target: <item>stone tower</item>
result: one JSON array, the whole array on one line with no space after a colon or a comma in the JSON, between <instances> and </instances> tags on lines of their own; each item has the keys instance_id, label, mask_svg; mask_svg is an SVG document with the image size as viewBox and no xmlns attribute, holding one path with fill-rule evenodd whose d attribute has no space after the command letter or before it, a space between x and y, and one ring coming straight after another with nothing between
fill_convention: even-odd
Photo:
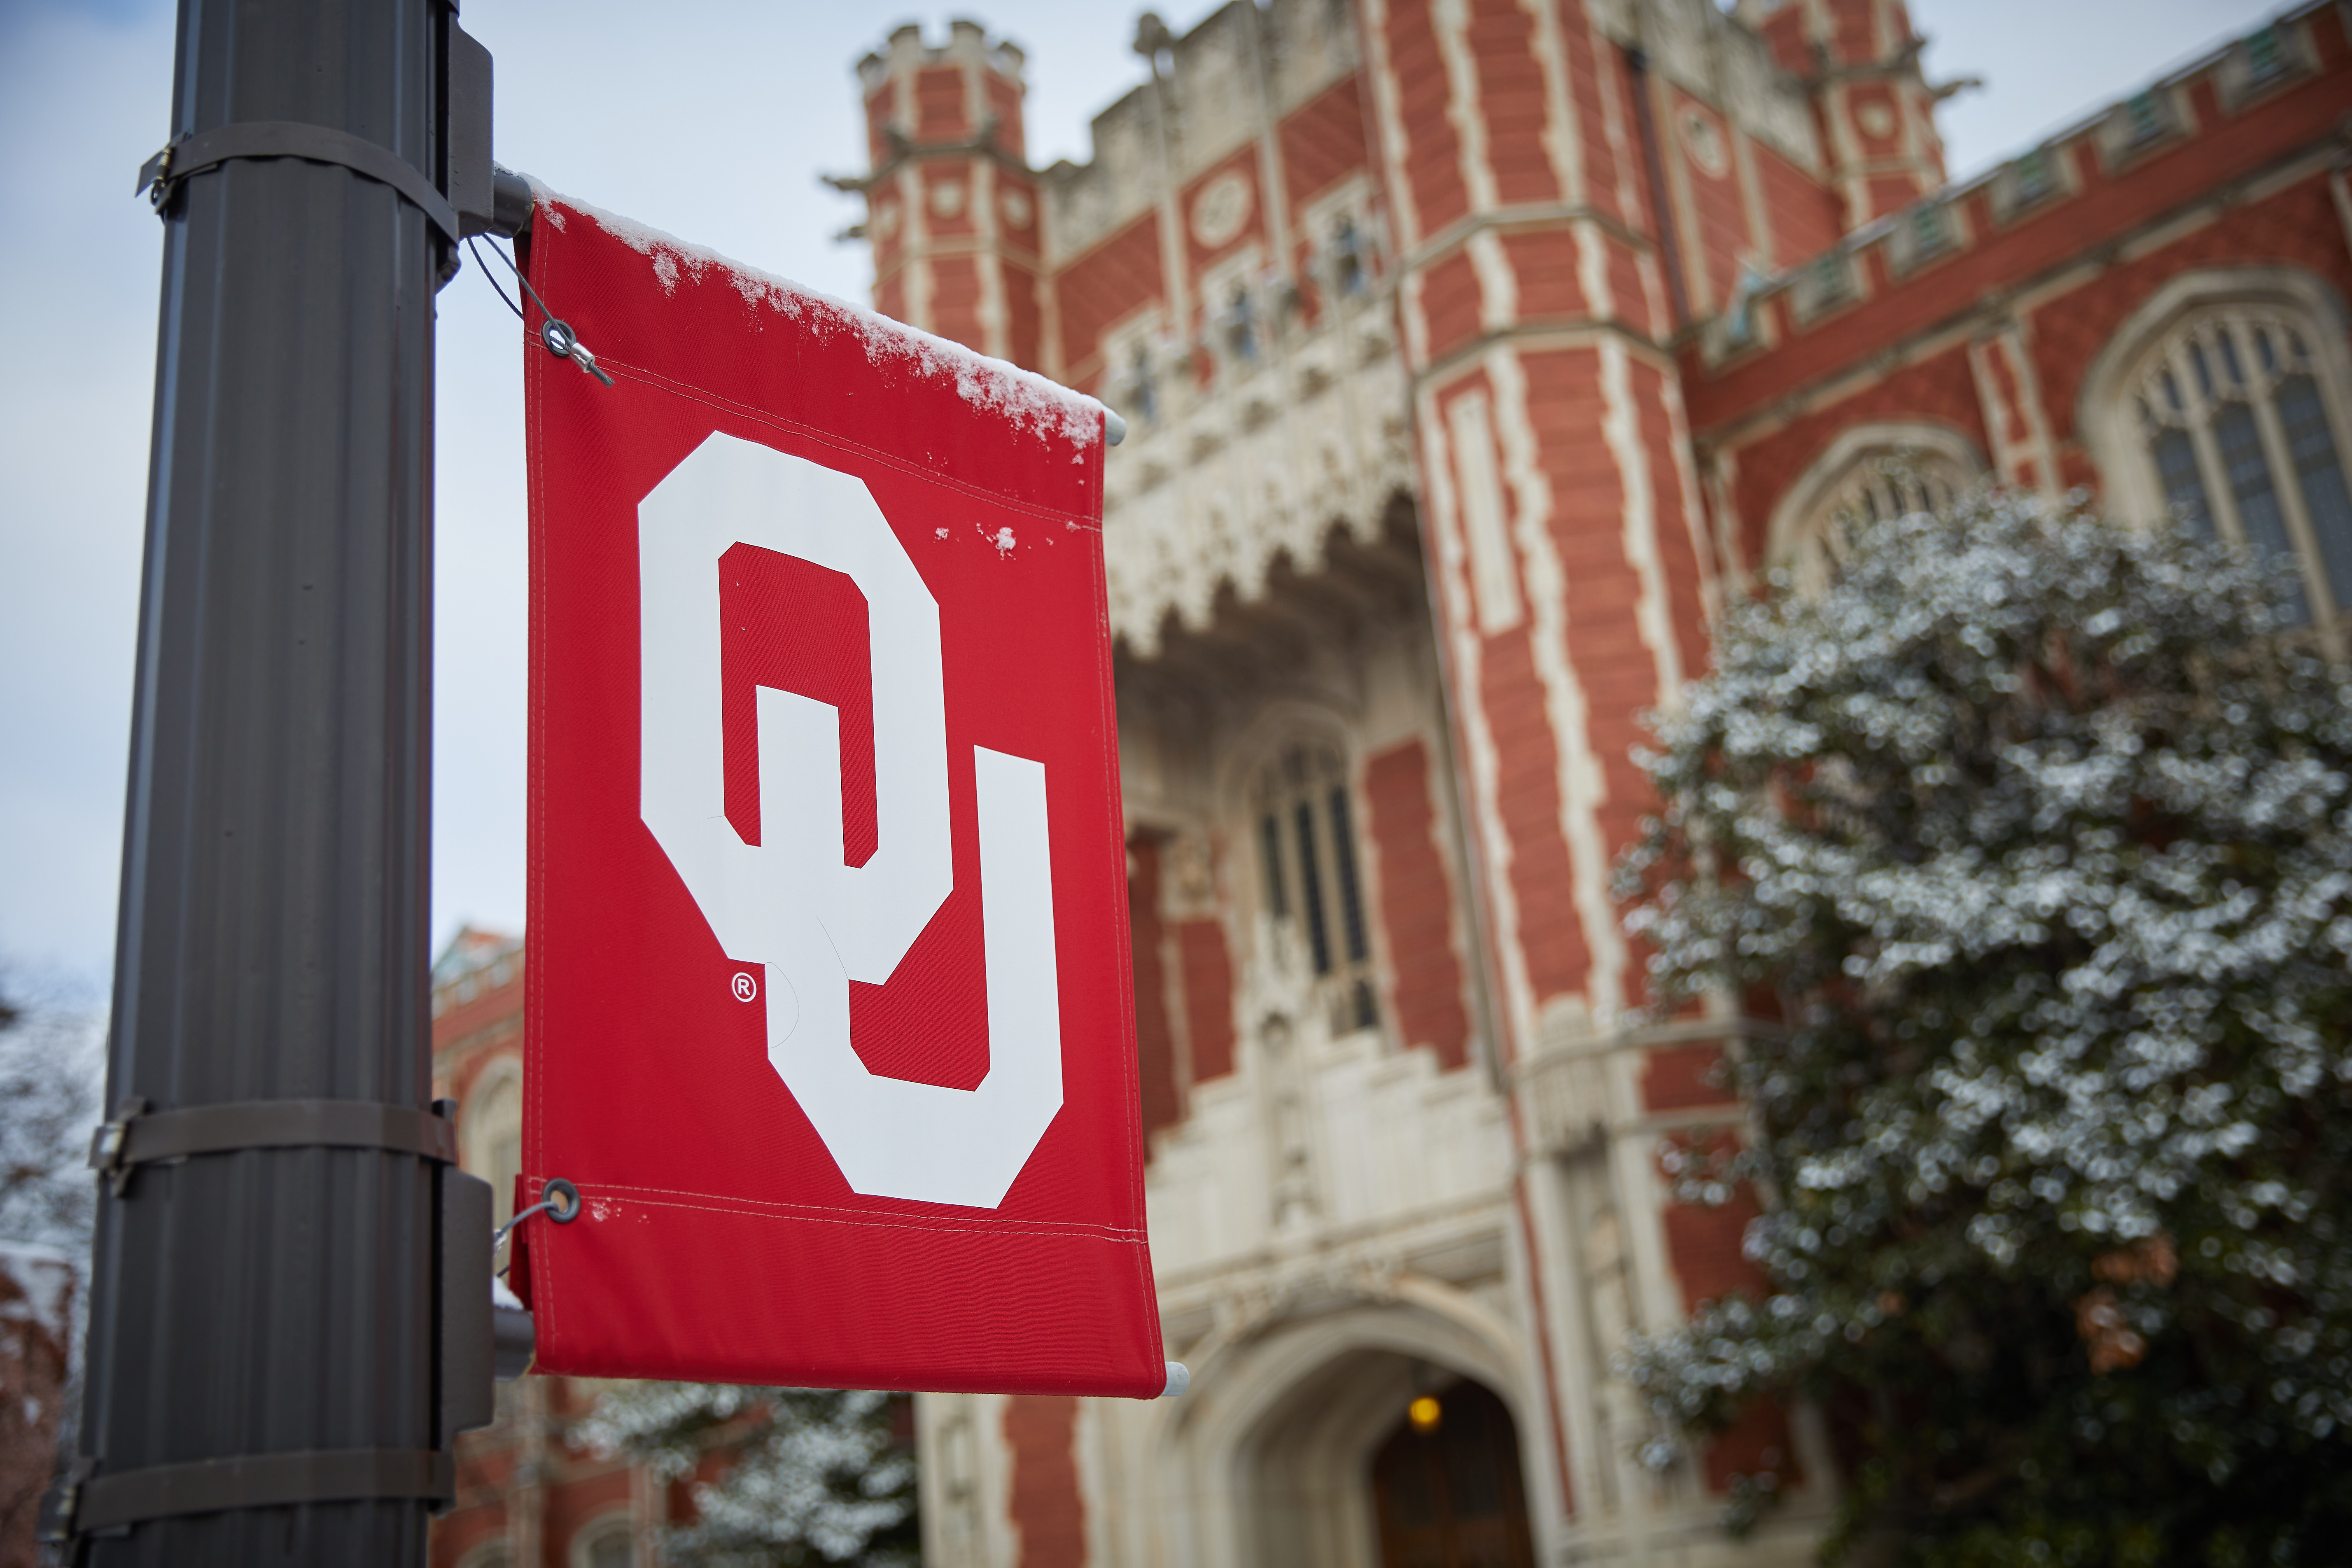
<instances>
[{"instance_id":1,"label":"stone tower","mask_svg":"<svg viewBox=\"0 0 2352 1568\"><path fill-rule=\"evenodd\" d=\"M875 249L877 307L891 316L1026 367L1037 367L1040 341L1040 214L1035 184L1024 160L1022 50L1009 41L991 44L979 23L957 19L944 47L928 46L918 25L902 26L890 36L886 51L867 56L857 67L869 139L870 174L836 184L866 194L869 205L865 233Z\"/></svg>"},{"instance_id":2,"label":"stone tower","mask_svg":"<svg viewBox=\"0 0 2352 1568\"><path fill-rule=\"evenodd\" d=\"M1741 0L1738 16L1770 41L1779 62L1810 88L1830 182L1844 202L1844 227L1850 231L1908 205L1942 186L1946 178L1943 149L1932 110L1949 89L1930 88L1922 74L1918 58L1926 40L1914 31L1904 0Z\"/></svg>"}]
</instances>

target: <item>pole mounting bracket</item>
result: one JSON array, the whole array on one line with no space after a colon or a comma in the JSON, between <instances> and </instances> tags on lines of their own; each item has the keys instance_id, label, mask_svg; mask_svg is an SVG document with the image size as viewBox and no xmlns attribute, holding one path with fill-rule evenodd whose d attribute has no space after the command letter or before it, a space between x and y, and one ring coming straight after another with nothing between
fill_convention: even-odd
<instances>
[{"instance_id":1,"label":"pole mounting bracket","mask_svg":"<svg viewBox=\"0 0 2352 1568\"><path fill-rule=\"evenodd\" d=\"M158 1519L239 1510L329 1501L425 1499L446 1502L455 1496L454 1458L446 1451L359 1448L299 1450L145 1467L110 1474L97 1474L94 1461L81 1458L49 1499L40 1539L58 1544Z\"/></svg>"},{"instance_id":2,"label":"pole mounting bracket","mask_svg":"<svg viewBox=\"0 0 2352 1568\"><path fill-rule=\"evenodd\" d=\"M232 160L292 157L341 166L388 186L422 211L454 247L461 237L458 211L416 167L378 143L331 127L299 121L256 121L234 122L180 137L147 161L140 172L138 192L152 192L152 203L160 212L181 182Z\"/></svg>"},{"instance_id":3,"label":"pole mounting bracket","mask_svg":"<svg viewBox=\"0 0 2352 1568\"><path fill-rule=\"evenodd\" d=\"M457 1163L456 1129L450 1121L427 1110L373 1101L347 1100L276 1100L231 1102L151 1113L143 1098L132 1095L117 1103L114 1117L95 1130L88 1165L107 1178L120 1198L138 1165L251 1149L320 1147L373 1148L415 1154L442 1164Z\"/></svg>"}]
</instances>

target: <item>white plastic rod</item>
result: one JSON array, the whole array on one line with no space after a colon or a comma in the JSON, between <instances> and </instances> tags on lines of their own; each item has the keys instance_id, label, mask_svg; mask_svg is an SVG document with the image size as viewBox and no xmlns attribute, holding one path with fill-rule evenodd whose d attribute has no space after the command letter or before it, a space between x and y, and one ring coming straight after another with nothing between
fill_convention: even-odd
<instances>
[{"instance_id":1,"label":"white plastic rod","mask_svg":"<svg viewBox=\"0 0 2352 1568\"><path fill-rule=\"evenodd\" d=\"M1192 1375L1182 1363L1171 1361L1167 1363L1167 1383L1160 1398L1171 1398L1181 1396L1188 1391Z\"/></svg>"}]
</instances>

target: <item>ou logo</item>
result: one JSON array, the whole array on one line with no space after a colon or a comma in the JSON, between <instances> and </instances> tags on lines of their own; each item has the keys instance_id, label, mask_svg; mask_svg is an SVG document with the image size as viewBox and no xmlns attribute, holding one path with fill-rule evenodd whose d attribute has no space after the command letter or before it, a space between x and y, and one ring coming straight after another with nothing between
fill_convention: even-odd
<instances>
[{"instance_id":1,"label":"ou logo","mask_svg":"<svg viewBox=\"0 0 2352 1568\"><path fill-rule=\"evenodd\" d=\"M974 747L990 1069L970 1091L869 1072L852 1046L848 983L884 984L953 889L938 605L865 485L853 476L724 434L712 434L638 506L641 615L641 815L730 959L764 964L768 1058L853 1189L863 1194L988 1208L997 1207L1063 1104L1061 1047L1045 771L1038 762ZM774 551L849 576L867 601L877 847L863 868L845 864L838 710L806 697L762 686L755 691L761 844L746 845L725 816L719 558L738 542Z\"/></svg>"}]
</instances>

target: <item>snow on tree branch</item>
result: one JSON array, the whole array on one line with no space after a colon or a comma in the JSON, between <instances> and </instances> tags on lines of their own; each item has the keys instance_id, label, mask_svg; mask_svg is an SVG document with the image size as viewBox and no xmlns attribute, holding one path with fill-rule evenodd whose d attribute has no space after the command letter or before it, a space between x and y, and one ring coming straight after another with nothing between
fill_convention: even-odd
<instances>
[{"instance_id":1,"label":"snow on tree branch","mask_svg":"<svg viewBox=\"0 0 2352 1568\"><path fill-rule=\"evenodd\" d=\"M625 1452L667 1479L694 1477L695 1521L665 1531L665 1562L727 1568L761 1564L853 1563L885 1568L918 1562L914 1459L892 1427L892 1394L677 1383L624 1384L603 1395L580 1435L600 1452Z\"/></svg>"}]
</instances>

